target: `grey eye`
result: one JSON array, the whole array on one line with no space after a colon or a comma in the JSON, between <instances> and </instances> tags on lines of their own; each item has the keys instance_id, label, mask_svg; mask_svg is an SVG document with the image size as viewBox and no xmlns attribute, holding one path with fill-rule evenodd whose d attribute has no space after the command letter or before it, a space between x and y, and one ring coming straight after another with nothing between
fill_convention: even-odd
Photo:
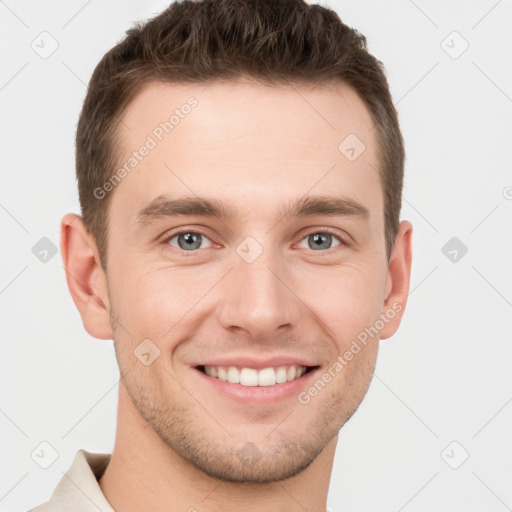
<instances>
[{"instance_id":1,"label":"grey eye","mask_svg":"<svg viewBox=\"0 0 512 512\"><path fill-rule=\"evenodd\" d=\"M324 249L325 250L333 248L332 243L338 239L338 245L342 245L340 239L334 235L326 232L319 232L317 233L313 233L305 237L302 241L307 240L308 244L308 248L316 251Z\"/></svg>"},{"instance_id":2,"label":"grey eye","mask_svg":"<svg viewBox=\"0 0 512 512\"><path fill-rule=\"evenodd\" d=\"M208 239L205 235L196 232L190 231L185 231L183 232L177 233L170 238L169 237L168 243L173 246L185 251L192 251L198 249L205 247L201 247L203 242ZM176 238L178 246L171 242Z\"/></svg>"}]
</instances>

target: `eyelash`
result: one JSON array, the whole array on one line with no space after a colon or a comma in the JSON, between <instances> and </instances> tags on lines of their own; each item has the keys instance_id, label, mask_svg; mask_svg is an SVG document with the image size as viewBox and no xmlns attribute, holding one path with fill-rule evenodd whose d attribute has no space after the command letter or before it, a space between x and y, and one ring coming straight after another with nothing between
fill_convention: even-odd
<instances>
[{"instance_id":1,"label":"eyelash","mask_svg":"<svg viewBox=\"0 0 512 512\"><path fill-rule=\"evenodd\" d=\"M300 240L300 242L312 235L317 234L327 234L331 235L341 243L337 246L324 250L315 251L309 250L316 253L319 255L327 253L333 250L343 246L348 246L349 244L332 230L328 228L323 228L322 230L318 230L312 231L303 236ZM200 230L194 229L187 229L175 232L163 240L163 243L170 245L169 241L180 235L190 233L194 234L198 234L210 240L207 234ZM195 249L190 251L186 251L179 248L180 247L170 246L174 249L191 256L197 254L200 249Z\"/></svg>"}]
</instances>

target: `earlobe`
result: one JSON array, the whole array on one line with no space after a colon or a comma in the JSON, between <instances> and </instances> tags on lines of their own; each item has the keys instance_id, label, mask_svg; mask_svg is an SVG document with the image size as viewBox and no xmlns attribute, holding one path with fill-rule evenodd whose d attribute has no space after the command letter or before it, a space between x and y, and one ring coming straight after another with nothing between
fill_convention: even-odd
<instances>
[{"instance_id":1,"label":"earlobe","mask_svg":"<svg viewBox=\"0 0 512 512\"><path fill-rule=\"evenodd\" d=\"M75 214L66 214L61 221L61 235L60 246L68 287L74 302L81 316L84 327L91 336L100 339L112 339L113 335L110 323L109 308L110 310L106 277L100 262L97 247L93 237L87 230L81 217Z\"/></svg>"},{"instance_id":2,"label":"earlobe","mask_svg":"<svg viewBox=\"0 0 512 512\"><path fill-rule=\"evenodd\" d=\"M398 330L406 305L409 292L411 267L412 263L412 226L410 222L406 221L401 221L396 237L394 248L389 263L384 306L382 314L387 320L380 334L380 339L385 339L390 337Z\"/></svg>"}]
</instances>

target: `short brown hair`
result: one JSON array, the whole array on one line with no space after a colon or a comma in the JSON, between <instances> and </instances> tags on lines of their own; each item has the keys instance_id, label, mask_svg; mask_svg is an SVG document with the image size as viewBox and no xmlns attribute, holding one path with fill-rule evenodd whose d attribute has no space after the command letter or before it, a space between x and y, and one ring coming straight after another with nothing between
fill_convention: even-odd
<instances>
[{"instance_id":1,"label":"short brown hair","mask_svg":"<svg viewBox=\"0 0 512 512\"><path fill-rule=\"evenodd\" d=\"M122 114L128 105L146 84L154 82L185 84L207 83L213 80L234 80L245 77L273 84L297 83L314 85L340 80L353 88L369 109L377 130L379 171L383 191L386 252L389 261L398 229L401 206L405 153L396 110L393 104L382 63L367 51L365 37L343 23L333 10L301 0L184 0L174 2L160 14L144 23L139 22L127 31L125 38L104 55L92 75L77 127L76 142L76 168L81 208L85 225L96 241L102 265L106 271L106 261L109 195L99 199L94 191L105 183L114 173L120 157L116 136Z\"/></svg>"}]
</instances>

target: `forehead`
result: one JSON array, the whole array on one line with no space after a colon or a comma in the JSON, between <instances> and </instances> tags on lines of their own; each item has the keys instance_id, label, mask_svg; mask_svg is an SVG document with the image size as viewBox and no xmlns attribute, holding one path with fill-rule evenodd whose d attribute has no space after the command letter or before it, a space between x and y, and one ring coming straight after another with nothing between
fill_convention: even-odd
<instances>
[{"instance_id":1,"label":"forehead","mask_svg":"<svg viewBox=\"0 0 512 512\"><path fill-rule=\"evenodd\" d=\"M311 192L315 194L336 193L362 202L377 215L382 208L382 197L377 169L376 136L371 115L361 99L350 87L341 83L320 87L291 85L271 86L259 83L242 81L192 85L150 84L139 93L125 111L119 130L120 165L126 169L122 180L115 188L111 208L134 213L156 197L166 194L170 196L194 195L216 197L238 203L240 213L250 215L254 206L275 203L281 212L283 204Z\"/></svg>"}]
</instances>

